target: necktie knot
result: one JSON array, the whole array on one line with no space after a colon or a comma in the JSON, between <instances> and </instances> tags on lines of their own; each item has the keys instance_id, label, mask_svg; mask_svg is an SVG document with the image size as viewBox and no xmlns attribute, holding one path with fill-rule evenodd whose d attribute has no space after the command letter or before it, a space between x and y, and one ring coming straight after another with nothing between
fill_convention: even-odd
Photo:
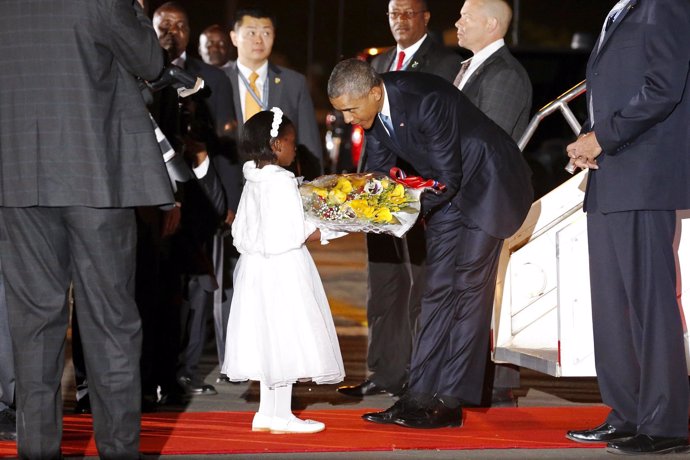
<instances>
[{"instance_id":1,"label":"necktie knot","mask_svg":"<svg viewBox=\"0 0 690 460\"><path fill-rule=\"evenodd\" d=\"M252 72L249 77L249 80L251 85L255 85L256 81L257 80L259 76L256 72Z\"/></svg>"},{"instance_id":2,"label":"necktie knot","mask_svg":"<svg viewBox=\"0 0 690 460\"><path fill-rule=\"evenodd\" d=\"M398 55L398 58L397 63L395 69L397 71L402 69L405 57L405 53L404 51L400 51Z\"/></svg>"}]
</instances>

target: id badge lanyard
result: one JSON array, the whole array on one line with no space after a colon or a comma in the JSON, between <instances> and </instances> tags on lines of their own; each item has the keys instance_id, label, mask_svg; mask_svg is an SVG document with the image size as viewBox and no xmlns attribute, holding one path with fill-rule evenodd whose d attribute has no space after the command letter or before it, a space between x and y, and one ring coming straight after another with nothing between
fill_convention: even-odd
<instances>
[{"instance_id":1,"label":"id badge lanyard","mask_svg":"<svg viewBox=\"0 0 690 460\"><path fill-rule=\"evenodd\" d=\"M268 82L269 80L268 75L264 82L262 94L264 102L262 100L251 87L249 82L242 72L238 70L238 74L242 83L247 91L262 109L263 110L269 110L268 103L269 86Z\"/></svg>"}]
</instances>

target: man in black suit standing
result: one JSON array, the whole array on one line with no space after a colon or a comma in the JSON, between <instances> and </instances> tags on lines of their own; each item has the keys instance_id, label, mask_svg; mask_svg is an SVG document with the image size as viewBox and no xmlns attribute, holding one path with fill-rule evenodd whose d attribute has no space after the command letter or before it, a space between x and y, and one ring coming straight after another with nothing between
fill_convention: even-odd
<instances>
[{"instance_id":1,"label":"man in black suit standing","mask_svg":"<svg viewBox=\"0 0 690 460\"><path fill-rule=\"evenodd\" d=\"M195 126L206 126L200 130L204 135L203 142L219 175L225 191L227 207L222 216L228 225L232 223L241 192L241 183L238 164L233 151L236 125L231 86L223 71L200 60L187 55L186 49L189 43L190 31L188 15L178 2L166 2L154 11L153 24L161 45L166 51L171 62L193 75L203 77L206 87L205 92L192 96L186 107L180 108L177 96L166 98L163 90L153 111L163 132L180 151L178 139L186 137L188 133L181 133L180 120L187 118ZM178 213L180 225L170 236L174 263L185 284L185 300L182 304L181 319L183 342L181 346L176 375L178 381L188 394L217 394L213 385L204 384L198 370L207 332L207 324L213 313L213 301L219 278L214 269L212 256L213 236L219 224L215 200L209 201L207 196L199 190L194 180L184 185L182 207L172 211ZM168 214L167 220L175 216Z\"/></svg>"},{"instance_id":2,"label":"man in black suit standing","mask_svg":"<svg viewBox=\"0 0 690 460\"><path fill-rule=\"evenodd\" d=\"M369 328L367 358L368 376L363 382L353 386L341 386L337 391L348 396L359 397L385 392L399 394L407 381L413 340L423 292L424 264L426 256L423 225L419 222L402 238L379 234L367 234L368 269L367 316ZM425 72L437 75L451 82L460 68L461 60L458 55L437 42L428 35L427 28L431 16L425 0L390 0L387 13L391 32L397 45L374 59L371 64L376 72L401 71ZM402 161L397 165L410 174L414 174L414 168Z\"/></svg>"},{"instance_id":3,"label":"man in black suit standing","mask_svg":"<svg viewBox=\"0 0 690 460\"><path fill-rule=\"evenodd\" d=\"M163 55L150 22L137 2L117 0L32 0L6 0L0 18L0 66L3 83L0 94L0 244L16 370L18 454L22 458L36 459L61 458L62 406L60 388L69 311L65 297L71 281L80 304L77 310L90 386L96 444L100 458L139 459L141 322L134 299L136 228L133 206L172 204L171 186L135 75L149 81L157 78L163 68ZM28 33L35 38L30 41L18 39Z\"/></svg>"},{"instance_id":4,"label":"man in black suit standing","mask_svg":"<svg viewBox=\"0 0 690 460\"><path fill-rule=\"evenodd\" d=\"M332 72L328 86L328 95L335 109L342 111L346 122L359 124L367 130L368 170L387 173L400 157L412 166L424 177L434 179L446 185L446 192L439 195L425 193L422 198L422 213L426 226L426 274L418 334L413 347L408 389L392 407L383 412L364 414L363 419L378 423L392 423L415 428L432 428L461 425L461 403L478 404L481 399L498 262L503 240L519 228L532 203L531 174L517 146L507 134L484 115L450 83L435 75L407 72L392 72L380 76L365 62L352 59L339 63Z\"/></svg>"},{"instance_id":5,"label":"man in black suit standing","mask_svg":"<svg viewBox=\"0 0 690 460\"><path fill-rule=\"evenodd\" d=\"M505 45L504 38L509 28L512 17L512 10L505 0L465 0L460 12L460 17L456 24L459 45L473 52L473 56L464 62L453 83L486 115L518 142L528 124L532 101L532 87L526 70L512 55ZM520 375L518 366L506 364L495 364L488 360L483 405L500 406L513 406L518 403L511 390L520 386Z\"/></svg>"},{"instance_id":6,"label":"man in black suit standing","mask_svg":"<svg viewBox=\"0 0 690 460\"><path fill-rule=\"evenodd\" d=\"M577 167L590 168L584 205L587 216L592 314L597 377L603 402L612 409L604 423L594 429L569 431L567 437L578 442L608 442L607 451L624 454L668 453L687 450L689 389L685 354L683 325L676 294L676 268L673 242L676 229L676 210L690 208L690 72L690 3L673 0L622 0L615 5L604 24L587 66L587 89L589 116L577 141L567 147L568 155Z\"/></svg>"}]
</instances>

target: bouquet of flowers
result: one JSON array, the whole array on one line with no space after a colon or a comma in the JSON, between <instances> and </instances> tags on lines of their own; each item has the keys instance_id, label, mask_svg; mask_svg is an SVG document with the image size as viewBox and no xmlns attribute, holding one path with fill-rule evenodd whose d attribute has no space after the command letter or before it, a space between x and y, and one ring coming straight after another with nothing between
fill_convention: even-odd
<instances>
[{"instance_id":1,"label":"bouquet of flowers","mask_svg":"<svg viewBox=\"0 0 690 460\"><path fill-rule=\"evenodd\" d=\"M322 176L300 186L300 192L306 217L320 228L324 228L335 231L354 232L386 233L401 237L410 229L417 219L420 211L420 196L423 190L409 187L383 174L367 173L331 175Z\"/></svg>"}]
</instances>

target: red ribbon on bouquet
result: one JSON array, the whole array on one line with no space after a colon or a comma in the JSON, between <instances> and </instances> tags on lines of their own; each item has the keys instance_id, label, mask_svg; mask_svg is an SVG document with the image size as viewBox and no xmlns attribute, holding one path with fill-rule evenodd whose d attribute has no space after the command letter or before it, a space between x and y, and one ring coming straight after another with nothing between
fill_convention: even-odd
<instances>
[{"instance_id":1,"label":"red ribbon on bouquet","mask_svg":"<svg viewBox=\"0 0 690 460\"><path fill-rule=\"evenodd\" d=\"M447 189L445 185L433 179L427 179L417 176L409 176L397 166L390 169L390 177L397 182L402 184L410 188L430 190L438 194L443 192Z\"/></svg>"}]
</instances>

